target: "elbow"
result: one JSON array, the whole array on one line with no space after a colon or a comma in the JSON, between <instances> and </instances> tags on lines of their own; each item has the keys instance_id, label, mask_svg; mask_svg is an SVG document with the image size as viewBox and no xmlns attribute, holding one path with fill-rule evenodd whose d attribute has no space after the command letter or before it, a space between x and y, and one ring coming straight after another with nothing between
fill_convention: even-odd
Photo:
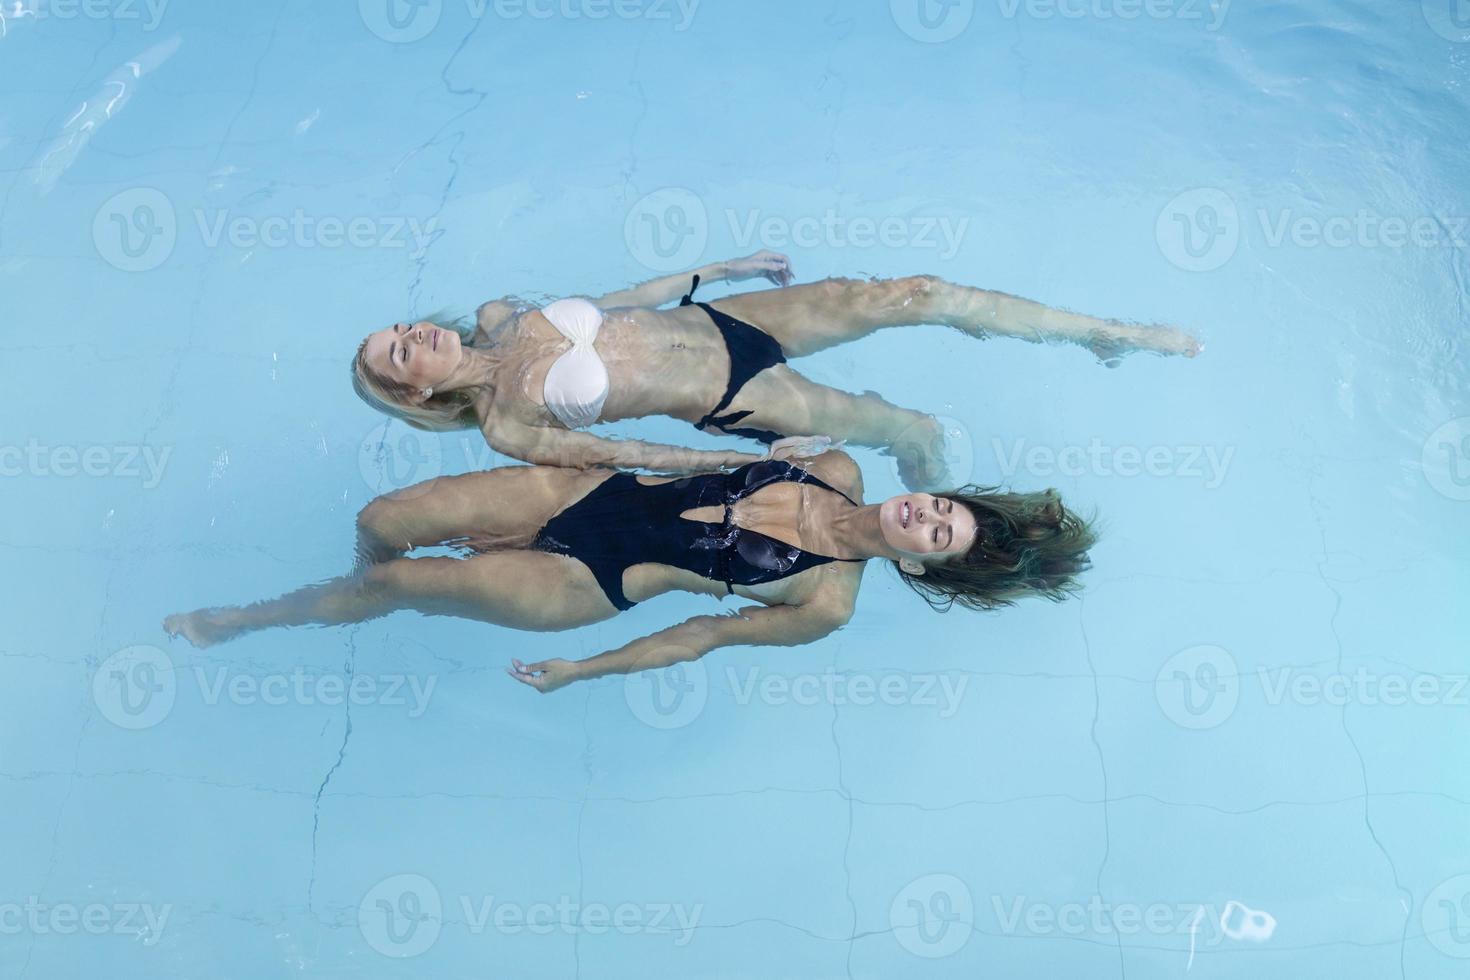
<instances>
[{"instance_id":1,"label":"elbow","mask_svg":"<svg viewBox=\"0 0 1470 980\"><path fill-rule=\"evenodd\" d=\"M818 641L840 630L850 622L854 611L852 607L843 609L824 610L810 621L807 630L798 631L803 635L793 638L791 645L799 645Z\"/></svg>"}]
</instances>

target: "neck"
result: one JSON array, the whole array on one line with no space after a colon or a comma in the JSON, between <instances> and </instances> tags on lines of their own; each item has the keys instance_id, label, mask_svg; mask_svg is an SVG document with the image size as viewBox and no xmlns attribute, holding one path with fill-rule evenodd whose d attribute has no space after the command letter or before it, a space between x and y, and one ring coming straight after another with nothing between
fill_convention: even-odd
<instances>
[{"instance_id":1,"label":"neck","mask_svg":"<svg viewBox=\"0 0 1470 980\"><path fill-rule=\"evenodd\" d=\"M481 348L465 345L461 350L461 358L446 380L435 386L437 390L449 391L463 388L482 387L490 386L501 361L500 354L494 346Z\"/></svg>"},{"instance_id":2,"label":"neck","mask_svg":"<svg viewBox=\"0 0 1470 980\"><path fill-rule=\"evenodd\" d=\"M837 513L830 526L830 533L837 548L845 557L866 559L879 557L897 560L902 556L886 543L881 531L879 504L856 506L846 506Z\"/></svg>"}]
</instances>

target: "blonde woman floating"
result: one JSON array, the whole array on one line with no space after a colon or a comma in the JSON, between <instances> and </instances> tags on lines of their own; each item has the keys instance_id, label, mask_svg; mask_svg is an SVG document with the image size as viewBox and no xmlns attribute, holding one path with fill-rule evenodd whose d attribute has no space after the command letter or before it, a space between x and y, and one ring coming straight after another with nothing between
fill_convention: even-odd
<instances>
[{"instance_id":1,"label":"blonde woman floating","mask_svg":"<svg viewBox=\"0 0 1470 980\"><path fill-rule=\"evenodd\" d=\"M833 279L793 287L788 257L768 251L660 279L593 299L571 298L537 308L507 298L480 305L472 334L436 322L400 323L372 334L360 345L353 364L354 387L367 403L422 429L439 430L478 427L496 451L535 464L640 468L676 474L742 465L763 457L745 453L701 451L631 440L613 440L575 431L595 423L662 414L691 422L699 428L775 442L783 436L819 435L879 449L897 458L901 478L911 490L946 486L943 429L934 417L890 404L871 392L857 396L810 381L784 362L890 327L942 323L977 338L1009 336L1035 342L1064 341L1080 344L1108 363L1134 350L1193 356L1200 349L1195 339L1175 328L1125 324L1052 309L1035 302L921 275L876 281ZM783 287L725 297L712 304L690 300L700 281L743 281L760 275ZM916 339L914 357L934 356L926 342ZM680 307L658 310L687 289Z\"/></svg>"},{"instance_id":2,"label":"blonde woman floating","mask_svg":"<svg viewBox=\"0 0 1470 980\"><path fill-rule=\"evenodd\" d=\"M971 486L943 494L907 494L864 505L860 470L848 455L833 451L804 462L761 461L723 472L672 479L599 469L511 466L438 479L371 501L358 516L358 567L352 574L269 601L169 616L163 627L201 648L267 627L355 623L409 608L431 615L460 616L520 630L558 631L600 622L655 596L678 591L756 600L733 615L701 615L585 661L510 662L513 676L545 693L575 680L666 666L730 645L796 645L812 642L843 626L852 615L867 559L886 558L931 607L991 609L1032 594L1060 600L1073 590L1095 536L1089 524L1064 508L1054 491L1021 495ZM407 557L411 549L458 545L472 557Z\"/></svg>"}]
</instances>

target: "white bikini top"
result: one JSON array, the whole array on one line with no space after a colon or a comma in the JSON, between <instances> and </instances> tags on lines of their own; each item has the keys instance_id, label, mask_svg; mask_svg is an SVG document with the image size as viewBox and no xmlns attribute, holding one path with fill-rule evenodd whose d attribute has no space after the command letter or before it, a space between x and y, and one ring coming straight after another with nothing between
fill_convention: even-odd
<instances>
[{"instance_id":1,"label":"white bikini top","mask_svg":"<svg viewBox=\"0 0 1470 980\"><path fill-rule=\"evenodd\" d=\"M591 425L598 420L610 389L609 375L603 362L593 347L603 321L603 314L593 303L581 298L569 298L556 301L544 307L540 311L563 336L572 342L572 346L553 363L546 377L543 392L547 408L568 428L575 429Z\"/></svg>"}]
</instances>

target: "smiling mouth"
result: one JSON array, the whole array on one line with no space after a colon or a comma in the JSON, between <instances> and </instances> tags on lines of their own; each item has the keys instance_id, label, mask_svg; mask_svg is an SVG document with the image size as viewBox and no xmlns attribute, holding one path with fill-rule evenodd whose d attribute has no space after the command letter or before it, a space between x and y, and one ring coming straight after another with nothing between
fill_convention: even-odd
<instances>
[{"instance_id":1,"label":"smiling mouth","mask_svg":"<svg viewBox=\"0 0 1470 980\"><path fill-rule=\"evenodd\" d=\"M901 524L904 529L908 528L911 515L911 504L905 500L901 507Z\"/></svg>"}]
</instances>

